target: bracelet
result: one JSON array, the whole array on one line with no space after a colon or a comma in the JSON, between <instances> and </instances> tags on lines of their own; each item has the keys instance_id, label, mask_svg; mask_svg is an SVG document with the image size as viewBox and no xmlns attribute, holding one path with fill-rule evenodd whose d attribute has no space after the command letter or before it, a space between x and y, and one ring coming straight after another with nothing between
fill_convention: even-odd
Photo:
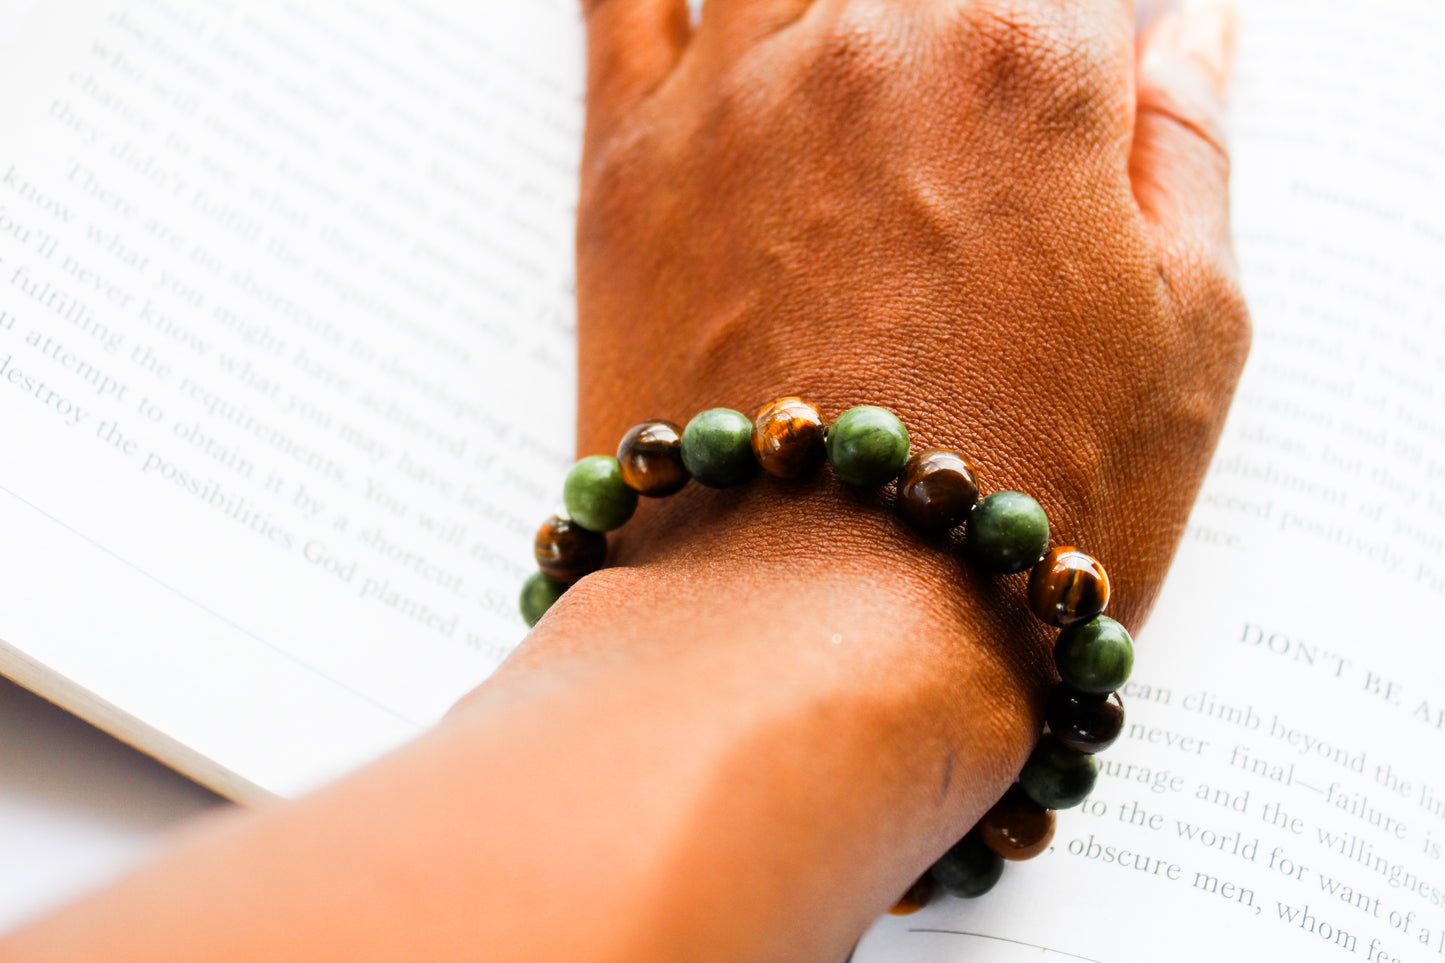
<instances>
[{"instance_id":1,"label":"bracelet","mask_svg":"<svg viewBox=\"0 0 1445 963\"><path fill-rule=\"evenodd\" d=\"M1014 784L964 837L939 858L894 907L893 913L914 912L938 889L969 899L988 892L1002 876L1004 861L1029 859L1048 849L1056 828L1056 810L1079 805L1092 791L1099 771L1093 755L1111 746L1122 730L1124 711L1118 692L1133 666L1133 641L1121 624L1103 615L1110 593L1109 578L1098 561L1070 545L1048 549L1049 523L1043 508L1027 494L1003 490L981 497L973 465L956 452L933 448L909 456L910 436L901 421L888 409L867 405L851 408L826 427L819 407L794 396L768 403L753 420L733 409L716 408L701 412L682 429L668 420L646 420L625 433L615 456L583 457L568 473L563 488L565 513L552 516L540 528L533 544L539 569L523 585L519 606L529 628L571 585L606 564L606 532L620 527L634 514L640 496L665 497L682 489L691 479L714 489L739 485L761 469L780 478L800 478L828 462L844 483L874 489L898 479L896 503L901 516L921 530L940 534L963 526L965 554L973 565L999 575L1030 571L1027 594L1031 610L1046 623L1060 628L1053 655L1060 681L1051 692L1045 714L1047 727Z\"/></svg>"}]
</instances>

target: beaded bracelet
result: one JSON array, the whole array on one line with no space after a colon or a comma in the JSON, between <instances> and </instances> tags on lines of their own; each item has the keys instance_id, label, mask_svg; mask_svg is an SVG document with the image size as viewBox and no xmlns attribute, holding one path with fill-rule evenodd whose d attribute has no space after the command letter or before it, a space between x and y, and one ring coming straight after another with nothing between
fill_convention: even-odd
<instances>
[{"instance_id":1,"label":"beaded bracelet","mask_svg":"<svg viewBox=\"0 0 1445 963\"><path fill-rule=\"evenodd\" d=\"M922 907L938 887L958 897L977 897L990 890L1002 875L1004 860L1026 860L1048 849L1056 828L1055 810L1079 805L1092 791L1099 771L1092 755L1110 746L1121 733L1125 712L1117 691L1132 669L1133 644L1124 626L1102 614L1109 600L1109 578L1097 560L1070 546L1048 549L1049 523L1043 508L1026 493L999 490L981 498L976 472L964 456L941 449L927 449L909 457L910 437L902 422L886 408L868 405L851 408L826 427L819 407L794 396L768 403L753 420L733 409L717 408L698 413L684 429L664 419L643 422L625 433L616 456L586 456L571 469L564 484L565 515L551 516L537 532L534 548L540 571L529 577L521 590L521 612L530 628L572 583L606 564L606 533L623 525L634 513L640 496L663 497L679 491L692 479L716 489L746 482L759 468L781 478L800 478L828 462L844 483L876 488L898 479L896 504L904 519L921 530L941 534L963 526L965 554L975 566L1001 575L1030 571L1027 594L1030 608L1042 621L1061 628L1053 652L1061 682L1051 691L1046 710L1047 728L1011 788L958 843L949 849L909 890L893 911L907 913Z\"/></svg>"}]
</instances>

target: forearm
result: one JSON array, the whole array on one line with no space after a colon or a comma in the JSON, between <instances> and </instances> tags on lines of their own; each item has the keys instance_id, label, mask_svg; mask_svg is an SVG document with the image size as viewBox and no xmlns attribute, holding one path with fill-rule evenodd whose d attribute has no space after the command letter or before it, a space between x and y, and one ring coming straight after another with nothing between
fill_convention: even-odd
<instances>
[{"instance_id":1,"label":"forearm","mask_svg":"<svg viewBox=\"0 0 1445 963\"><path fill-rule=\"evenodd\" d=\"M1033 742L1042 650L1020 603L963 572L947 551L921 542L881 509L840 504L843 493L821 483L802 492L759 491L728 507L713 493L697 493L731 524L698 534L689 551L585 581L560 602L517 657L430 737L313 799L200 832L185 848L124 884L20 936L0 953L7 960L243 959L447 960L832 959L1006 788Z\"/></svg>"}]
</instances>

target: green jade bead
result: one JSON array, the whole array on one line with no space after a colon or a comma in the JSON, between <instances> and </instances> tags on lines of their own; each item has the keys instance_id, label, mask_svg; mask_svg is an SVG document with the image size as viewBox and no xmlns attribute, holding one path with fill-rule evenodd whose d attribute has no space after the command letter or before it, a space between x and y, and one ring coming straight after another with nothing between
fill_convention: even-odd
<instances>
[{"instance_id":1,"label":"green jade bead","mask_svg":"<svg viewBox=\"0 0 1445 963\"><path fill-rule=\"evenodd\" d=\"M1062 680L1077 690L1102 696L1121 688L1128 679L1133 665L1134 651L1131 637L1121 624L1106 616L1100 615L1091 620L1065 628L1056 641L1054 657L1056 667Z\"/></svg>"},{"instance_id":2,"label":"green jade bead","mask_svg":"<svg viewBox=\"0 0 1445 963\"><path fill-rule=\"evenodd\" d=\"M1094 757L1071 748L1052 734L1045 734L1025 764L1018 778L1019 783L1030 798L1046 809L1066 809L1079 805L1093 790L1098 774L1098 765Z\"/></svg>"},{"instance_id":3,"label":"green jade bead","mask_svg":"<svg viewBox=\"0 0 1445 963\"><path fill-rule=\"evenodd\" d=\"M581 459L567 475L563 488L563 499L568 514L575 523L593 532L606 532L620 527L630 519L638 504L638 494L625 484L617 457L606 455L595 455Z\"/></svg>"},{"instance_id":4,"label":"green jade bead","mask_svg":"<svg viewBox=\"0 0 1445 963\"><path fill-rule=\"evenodd\" d=\"M703 411L694 417L684 429L681 440L681 452L684 465L695 480L710 488L726 488L740 484L753 476L758 466L752 447L753 420L738 411L725 408L716 408Z\"/></svg>"},{"instance_id":5,"label":"green jade bead","mask_svg":"<svg viewBox=\"0 0 1445 963\"><path fill-rule=\"evenodd\" d=\"M829 430L826 441L828 460L840 478L848 484L863 487L879 487L897 477L908 461L910 438L906 428L896 415L884 408L868 405L852 407L838 417Z\"/></svg>"},{"instance_id":6,"label":"green jade bead","mask_svg":"<svg viewBox=\"0 0 1445 963\"><path fill-rule=\"evenodd\" d=\"M1004 872L1004 860L985 844L977 830L972 830L934 863L929 873L944 891L955 897L974 898L984 895L995 886Z\"/></svg>"},{"instance_id":7,"label":"green jade bead","mask_svg":"<svg viewBox=\"0 0 1445 963\"><path fill-rule=\"evenodd\" d=\"M971 559L985 568L1003 574L1017 573L1036 565L1044 555L1049 541L1049 525L1046 513L1032 497L1016 491L1000 491L986 496L977 503L969 514L966 527L966 546Z\"/></svg>"},{"instance_id":8,"label":"green jade bead","mask_svg":"<svg viewBox=\"0 0 1445 963\"><path fill-rule=\"evenodd\" d=\"M550 579L540 572L535 572L524 582L520 595L519 606L523 619L529 628L535 626L549 608L559 599L569 586Z\"/></svg>"}]
</instances>

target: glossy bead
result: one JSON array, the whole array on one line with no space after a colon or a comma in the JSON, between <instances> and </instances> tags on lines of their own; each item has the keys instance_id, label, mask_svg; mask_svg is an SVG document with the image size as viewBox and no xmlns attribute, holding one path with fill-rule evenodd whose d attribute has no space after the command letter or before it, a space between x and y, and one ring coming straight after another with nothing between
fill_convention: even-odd
<instances>
[{"instance_id":1,"label":"glossy bead","mask_svg":"<svg viewBox=\"0 0 1445 963\"><path fill-rule=\"evenodd\" d=\"M1128 678L1133 666L1134 651L1131 637L1121 624L1103 615L1069 627L1061 632L1055 644L1055 665L1063 681L1082 692L1102 695L1120 688Z\"/></svg>"},{"instance_id":2,"label":"glossy bead","mask_svg":"<svg viewBox=\"0 0 1445 963\"><path fill-rule=\"evenodd\" d=\"M1077 751L1052 734L1044 734L1019 775L1018 783L1034 802L1046 809L1063 809L1075 807L1084 800L1093 789L1097 779L1098 767L1094 757Z\"/></svg>"},{"instance_id":3,"label":"glossy bead","mask_svg":"<svg viewBox=\"0 0 1445 963\"><path fill-rule=\"evenodd\" d=\"M1023 571L1036 565L1046 552L1049 535L1049 524L1044 510L1032 497L1016 491L1001 491L986 496L977 503L969 514L966 531L966 546L970 558L982 567L998 573L1014 573Z\"/></svg>"},{"instance_id":4,"label":"glossy bead","mask_svg":"<svg viewBox=\"0 0 1445 963\"><path fill-rule=\"evenodd\" d=\"M754 474L757 464L752 452L752 422L740 412L725 408L714 408L699 413L688 424L682 433L681 446L684 465L693 478L705 486L716 488L726 488L742 483Z\"/></svg>"},{"instance_id":5,"label":"glossy bead","mask_svg":"<svg viewBox=\"0 0 1445 963\"><path fill-rule=\"evenodd\" d=\"M1040 619L1051 625L1066 626L1088 621L1103 612L1108 603L1110 586L1107 574L1098 561L1074 547L1064 546L1050 550L1034 568L1029 580L1028 593L1030 607Z\"/></svg>"},{"instance_id":6,"label":"glossy bead","mask_svg":"<svg viewBox=\"0 0 1445 963\"><path fill-rule=\"evenodd\" d=\"M852 408L841 414L828 431L826 444L828 460L840 478L849 484L866 487L877 487L885 484L897 476L907 462L910 439L906 428L893 412L877 406L865 405Z\"/></svg>"},{"instance_id":7,"label":"glossy bead","mask_svg":"<svg viewBox=\"0 0 1445 963\"><path fill-rule=\"evenodd\" d=\"M552 581L540 572L535 572L527 578L522 587L519 602L520 611L528 628L535 626L545 613L567 589L568 585Z\"/></svg>"},{"instance_id":8,"label":"glossy bead","mask_svg":"<svg viewBox=\"0 0 1445 963\"><path fill-rule=\"evenodd\" d=\"M926 873L914 882L898 901L889 911L892 915L909 915L918 911L928 904L935 894L938 884Z\"/></svg>"},{"instance_id":9,"label":"glossy bead","mask_svg":"<svg viewBox=\"0 0 1445 963\"><path fill-rule=\"evenodd\" d=\"M542 573L550 579L560 583L571 584L602 567L605 561L607 546L605 535L584 528L569 519L554 515L541 525L534 538L534 556Z\"/></svg>"},{"instance_id":10,"label":"glossy bead","mask_svg":"<svg viewBox=\"0 0 1445 963\"><path fill-rule=\"evenodd\" d=\"M1054 837L1056 826L1055 811L1039 806L1016 784L989 810L979 822L977 830L983 842L1003 859L1016 861L1031 859L1046 850Z\"/></svg>"},{"instance_id":11,"label":"glossy bead","mask_svg":"<svg viewBox=\"0 0 1445 963\"><path fill-rule=\"evenodd\" d=\"M1046 718L1050 731L1067 745L1081 752L1091 754L1101 752L1113 744L1122 730L1125 716L1121 698L1117 692L1104 695L1080 692L1065 684L1054 686L1046 706Z\"/></svg>"},{"instance_id":12,"label":"glossy bead","mask_svg":"<svg viewBox=\"0 0 1445 963\"><path fill-rule=\"evenodd\" d=\"M968 833L933 864L929 873L944 891L956 897L975 898L990 891L1001 877L1004 869L1003 860L982 841L978 832L974 830Z\"/></svg>"},{"instance_id":13,"label":"glossy bead","mask_svg":"<svg viewBox=\"0 0 1445 963\"><path fill-rule=\"evenodd\" d=\"M563 488L563 497L567 512L575 523L594 532L604 532L619 528L633 515L638 502L638 494L623 481L618 460L614 456L595 455L581 459L567 475Z\"/></svg>"},{"instance_id":14,"label":"glossy bead","mask_svg":"<svg viewBox=\"0 0 1445 963\"><path fill-rule=\"evenodd\" d=\"M939 449L927 449L912 456L904 467L898 490L898 509L905 519L922 530L936 532L946 531L962 523L978 500L979 490L975 473L971 465L959 454Z\"/></svg>"},{"instance_id":15,"label":"glossy bead","mask_svg":"<svg viewBox=\"0 0 1445 963\"><path fill-rule=\"evenodd\" d=\"M816 405L796 397L783 397L762 408L754 422L751 440L754 456L763 469L776 477L792 479L801 477L814 471L821 465L826 455L825 428L821 411Z\"/></svg>"},{"instance_id":16,"label":"glossy bead","mask_svg":"<svg viewBox=\"0 0 1445 963\"><path fill-rule=\"evenodd\" d=\"M675 493L686 485L690 477L682 459L680 429L676 424L663 420L649 420L635 426L626 433L619 445L617 455L623 480L631 489L646 497L664 497Z\"/></svg>"}]
</instances>

